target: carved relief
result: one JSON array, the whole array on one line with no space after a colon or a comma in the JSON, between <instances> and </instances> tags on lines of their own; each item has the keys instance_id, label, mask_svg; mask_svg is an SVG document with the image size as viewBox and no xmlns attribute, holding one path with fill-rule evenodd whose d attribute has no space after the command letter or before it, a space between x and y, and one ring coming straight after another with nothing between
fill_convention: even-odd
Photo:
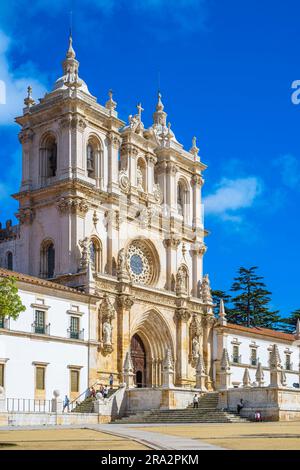
<instances>
[{"instance_id":1,"label":"carved relief","mask_svg":"<svg viewBox=\"0 0 300 470\"><path fill-rule=\"evenodd\" d=\"M67 213L75 213L82 216L85 216L89 209L89 205L84 199L73 197L69 196L71 197L64 197L60 198L57 202L57 207L61 215L63 215Z\"/></svg>"},{"instance_id":2,"label":"carved relief","mask_svg":"<svg viewBox=\"0 0 300 470\"><path fill-rule=\"evenodd\" d=\"M35 216L35 212L34 209L30 208L21 208L17 214L16 215L21 225L22 224L31 224L33 221Z\"/></svg>"},{"instance_id":3,"label":"carved relief","mask_svg":"<svg viewBox=\"0 0 300 470\"><path fill-rule=\"evenodd\" d=\"M127 194L130 192L131 186L129 178L125 170L121 170L119 174L119 184L121 191Z\"/></svg>"},{"instance_id":4,"label":"carved relief","mask_svg":"<svg viewBox=\"0 0 300 470\"><path fill-rule=\"evenodd\" d=\"M201 322L197 314L193 314L193 317L190 326L190 358L192 366L195 367L197 363L199 354L201 353L201 343L200 339L202 335L202 329Z\"/></svg>"}]
</instances>

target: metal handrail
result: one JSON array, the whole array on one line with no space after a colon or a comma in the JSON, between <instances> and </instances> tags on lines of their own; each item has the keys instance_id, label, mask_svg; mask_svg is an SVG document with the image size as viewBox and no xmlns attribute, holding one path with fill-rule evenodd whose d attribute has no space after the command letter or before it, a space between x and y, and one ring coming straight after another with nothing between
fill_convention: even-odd
<instances>
[{"instance_id":1,"label":"metal handrail","mask_svg":"<svg viewBox=\"0 0 300 470\"><path fill-rule=\"evenodd\" d=\"M240 364L241 362L241 355L232 355L232 359L231 362L233 363Z\"/></svg>"},{"instance_id":2,"label":"metal handrail","mask_svg":"<svg viewBox=\"0 0 300 470\"><path fill-rule=\"evenodd\" d=\"M37 322L33 322L31 326L32 328L32 333L39 334L51 335L50 334L50 323L46 325L46 323L43 327L38 325L37 326Z\"/></svg>"},{"instance_id":3,"label":"metal handrail","mask_svg":"<svg viewBox=\"0 0 300 470\"><path fill-rule=\"evenodd\" d=\"M78 400L81 396L86 394L88 390L93 387L99 383L98 379L97 381L86 389L77 397L69 403L70 406L78 401Z\"/></svg>"},{"instance_id":4,"label":"metal handrail","mask_svg":"<svg viewBox=\"0 0 300 470\"><path fill-rule=\"evenodd\" d=\"M83 340L84 338L84 328L80 330L77 330L70 328L67 329L68 337L71 339L76 339Z\"/></svg>"}]
</instances>

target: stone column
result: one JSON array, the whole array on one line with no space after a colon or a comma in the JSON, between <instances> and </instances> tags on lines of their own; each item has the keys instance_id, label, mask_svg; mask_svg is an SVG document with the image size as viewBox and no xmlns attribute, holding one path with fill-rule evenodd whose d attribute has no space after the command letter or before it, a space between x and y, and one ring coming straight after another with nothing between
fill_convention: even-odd
<instances>
[{"instance_id":1,"label":"stone column","mask_svg":"<svg viewBox=\"0 0 300 470\"><path fill-rule=\"evenodd\" d=\"M117 298L118 311L117 314L117 351L118 363L117 365L120 381L122 376L126 352L130 349L130 310L133 304L133 297L130 293L130 289L129 285L124 283L120 283L120 292Z\"/></svg>"},{"instance_id":2,"label":"stone column","mask_svg":"<svg viewBox=\"0 0 300 470\"><path fill-rule=\"evenodd\" d=\"M60 391L58 390L54 390L53 393L53 397L51 401L51 412L59 414L63 412L63 401L60 397Z\"/></svg>"},{"instance_id":3,"label":"stone column","mask_svg":"<svg viewBox=\"0 0 300 470\"><path fill-rule=\"evenodd\" d=\"M22 130L19 134L19 140L22 145L22 176L21 191L30 190L32 181L31 182L30 167L30 161L32 144L34 135L33 131L29 130ZM37 153L36 160L37 165L39 165L39 156Z\"/></svg>"},{"instance_id":4,"label":"stone column","mask_svg":"<svg viewBox=\"0 0 300 470\"><path fill-rule=\"evenodd\" d=\"M147 154L146 158L147 160L147 192L151 194L153 194L154 176L154 166L157 161L157 159L154 155L150 154Z\"/></svg>"},{"instance_id":5,"label":"stone column","mask_svg":"<svg viewBox=\"0 0 300 470\"><path fill-rule=\"evenodd\" d=\"M7 411L6 404L6 400L5 389L2 387L0 387L0 412L5 412Z\"/></svg>"},{"instance_id":6,"label":"stone column","mask_svg":"<svg viewBox=\"0 0 300 470\"><path fill-rule=\"evenodd\" d=\"M118 153L121 145L122 140L120 136L117 132L110 131L108 135L109 146L108 147L108 193L120 194L118 179L119 173L119 157Z\"/></svg>"},{"instance_id":7,"label":"stone column","mask_svg":"<svg viewBox=\"0 0 300 470\"><path fill-rule=\"evenodd\" d=\"M191 246L192 258L192 294L195 298L200 296L200 284L202 280L203 272L203 257L207 249L206 245L202 242L196 242Z\"/></svg>"},{"instance_id":8,"label":"stone column","mask_svg":"<svg viewBox=\"0 0 300 470\"><path fill-rule=\"evenodd\" d=\"M181 241L181 238L174 234L170 234L164 241L164 245L166 249L166 286L167 290L172 290L172 276L174 276L174 283L175 281L176 270L177 256L177 249Z\"/></svg>"},{"instance_id":9,"label":"stone column","mask_svg":"<svg viewBox=\"0 0 300 470\"><path fill-rule=\"evenodd\" d=\"M203 228L203 218L201 212L202 208L201 207L202 202L201 201L201 188L204 183L204 180L200 174L194 174L192 178L193 192L193 227L198 228Z\"/></svg>"},{"instance_id":10,"label":"stone column","mask_svg":"<svg viewBox=\"0 0 300 470\"><path fill-rule=\"evenodd\" d=\"M177 197L176 178L177 168L175 163L173 162L167 162L166 173L166 201L165 201L168 206L170 211L170 215L177 215Z\"/></svg>"},{"instance_id":11,"label":"stone column","mask_svg":"<svg viewBox=\"0 0 300 470\"><path fill-rule=\"evenodd\" d=\"M210 316L205 316L203 319L203 348L204 362L207 376L206 381L206 386L209 391L213 391L212 368L212 357L213 337L213 333L214 317Z\"/></svg>"},{"instance_id":12,"label":"stone column","mask_svg":"<svg viewBox=\"0 0 300 470\"><path fill-rule=\"evenodd\" d=\"M270 387L280 387L282 384L282 370L281 361L277 344L273 344L271 353L270 358Z\"/></svg>"},{"instance_id":13,"label":"stone column","mask_svg":"<svg viewBox=\"0 0 300 470\"><path fill-rule=\"evenodd\" d=\"M176 348L177 352L176 369L176 385L181 386L186 386L191 384L188 378L188 367L189 345L189 335L188 328L187 324L191 316L191 313L186 306L186 301L178 302L179 306L176 310L175 316L177 324L177 335Z\"/></svg>"},{"instance_id":14,"label":"stone column","mask_svg":"<svg viewBox=\"0 0 300 470\"><path fill-rule=\"evenodd\" d=\"M106 221L107 237L107 249L106 260L107 272L112 275L113 274L117 274L113 272L113 257L116 264L117 262L118 249L119 227L119 211L112 206L110 206L105 214Z\"/></svg>"}]
</instances>

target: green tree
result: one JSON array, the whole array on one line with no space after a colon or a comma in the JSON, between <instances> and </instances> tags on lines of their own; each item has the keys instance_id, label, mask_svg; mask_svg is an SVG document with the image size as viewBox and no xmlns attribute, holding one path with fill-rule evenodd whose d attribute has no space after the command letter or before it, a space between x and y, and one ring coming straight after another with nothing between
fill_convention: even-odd
<instances>
[{"instance_id":1,"label":"green tree","mask_svg":"<svg viewBox=\"0 0 300 470\"><path fill-rule=\"evenodd\" d=\"M275 328L280 319L278 315L278 311L274 311L270 310L269 304L271 300L271 292L267 290L265 283L263 281L263 277L257 275L257 267L255 266L248 268L240 267L238 271L238 275L235 279L230 290L238 294L232 298L233 309L227 317L228 321L247 326L253 326L271 328Z\"/></svg>"},{"instance_id":2,"label":"green tree","mask_svg":"<svg viewBox=\"0 0 300 470\"><path fill-rule=\"evenodd\" d=\"M219 311L220 300L223 299L224 304L226 312L228 312L230 311L229 306L228 306L231 301L231 296L224 291L220 290L212 290L211 293L212 293L213 303L217 305L213 308L215 316L216 315L218 315Z\"/></svg>"},{"instance_id":3,"label":"green tree","mask_svg":"<svg viewBox=\"0 0 300 470\"><path fill-rule=\"evenodd\" d=\"M281 326L283 330L289 333L293 333L295 331L298 318L300 321L300 309L297 309L289 314L289 316L285 318L281 318L280 321Z\"/></svg>"},{"instance_id":4,"label":"green tree","mask_svg":"<svg viewBox=\"0 0 300 470\"><path fill-rule=\"evenodd\" d=\"M0 318L9 317L14 319L18 318L20 313L26 310L26 307L22 303L20 296L18 294L18 289L16 284L16 280L12 277L0 277Z\"/></svg>"}]
</instances>

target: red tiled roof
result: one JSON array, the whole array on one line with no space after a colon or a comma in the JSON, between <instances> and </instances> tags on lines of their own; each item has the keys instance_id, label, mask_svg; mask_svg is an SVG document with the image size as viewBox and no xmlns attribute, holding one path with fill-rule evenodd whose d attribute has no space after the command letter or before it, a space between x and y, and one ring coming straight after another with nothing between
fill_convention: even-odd
<instances>
[{"instance_id":1,"label":"red tiled roof","mask_svg":"<svg viewBox=\"0 0 300 470\"><path fill-rule=\"evenodd\" d=\"M47 280L35 277L25 274L5 269L0 268L0 277L14 277L18 281L27 283L41 286L53 289L57 289L62 291L75 293L81 295L87 296L89 295L74 288L69 287L64 285Z\"/></svg>"},{"instance_id":2,"label":"red tiled roof","mask_svg":"<svg viewBox=\"0 0 300 470\"><path fill-rule=\"evenodd\" d=\"M258 327L247 327L240 325L228 323L225 327L226 328L244 332L266 336L272 337L288 341L294 341L295 339L294 335L293 334L285 333L280 331L276 331L271 329Z\"/></svg>"}]
</instances>

